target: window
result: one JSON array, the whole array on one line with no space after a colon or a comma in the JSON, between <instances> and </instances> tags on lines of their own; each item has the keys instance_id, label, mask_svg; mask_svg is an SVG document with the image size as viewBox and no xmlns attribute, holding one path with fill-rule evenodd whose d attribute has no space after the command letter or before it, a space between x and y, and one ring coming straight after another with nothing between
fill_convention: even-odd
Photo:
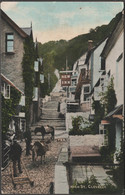
<instances>
[{"instance_id":1,"label":"window","mask_svg":"<svg viewBox=\"0 0 125 195\"><path fill-rule=\"evenodd\" d=\"M39 66L38 61L35 61L34 64L34 68L35 72L38 72L39 70Z\"/></svg>"},{"instance_id":2,"label":"window","mask_svg":"<svg viewBox=\"0 0 125 195\"><path fill-rule=\"evenodd\" d=\"M88 94L84 94L84 101L89 101L90 99Z\"/></svg>"},{"instance_id":3,"label":"window","mask_svg":"<svg viewBox=\"0 0 125 195\"><path fill-rule=\"evenodd\" d=\"M24 132L26 129L26 120L24 119L20 119L20 129Z\"/></svg>"},{"instance_id":4,"label":"window","mask_svg":"<svg viewBox=\"0 0 125 195\"><path fill-rule=\"evenodd\" d=\"M44 75L42 74L40 74L40 82L43 83L44 83Z\"/></svg>"},{"instance_id":5,"label":"window","mask_svg":"<svg viewBox=\"0 0 125 195\"><path fill-rule=\"evenodd\" d=\"M10 85L6 85L5 96L8 100L10 97Z\"/></svg>"},{"instance_id":6,"label":"window","mask_svg":"<svg viewBox=\"0 0 125 195\"><path fill-rule=\"evenodd\" d=\"M5 99L10 99L10 85L6 84L7 83L2 82L1 88L1 92L2 92Z\"/></svg>"},{"instance_id":7,"label":"window","mask_svg":"<svg viewBox=\"0 0 125 195\"><path fill-rule=\"evenodd\" d=\"M87 87L84 87L84 93L89 93L89 86L85 86Z\"/></svg>"},{"instance_id":8,"label":"window","mask_svg":"<svg viewBox=\"0 0 125 195\"><path fill-rule=\"evenodd\" d=\"M90 86L89 85L87 86L83 86L83 94L84 92L83 97L83 101L89 102L90 100L89 94L90 92Z\"/></svg>"},{"instance_id":9,"label":"window","mask_svg":"<svg viewBox=\"0 0 125 195\"><path fill-rule=\"evenodd\" d=\"M33 101L38 101L38 88L36 87L34 87L33 96Z\"/></svg>"},{"instance_id":10,"label":"window","mask_svg":"<svg viewBox=\"0 0 125 195\"><path fill-rule=\"evenodd\" d=\"M101 70L105 70L105 59L103 58L101 58Z\"/></svg>"},{"instance_id":11,"label":"window","mask_svg":"<svg viewBox=\"0 0 125 195\"><path fill-rule=\"evenodd\" d=\"M76 79L72 79L72 85L75 86L76 84Z\"/></svg>"},{"instance_id":12,"label":"window","mask_svg":"<svg viewBox=\"0 0 125 195\"><path fill-rule=\"evenodd\" d=\"M9 52L7 53L11 52L10 53L13 52L14 52L14 37L13 33L9 33L7 34L6 35L6 52Z\"/></svg>"}]
</instances>

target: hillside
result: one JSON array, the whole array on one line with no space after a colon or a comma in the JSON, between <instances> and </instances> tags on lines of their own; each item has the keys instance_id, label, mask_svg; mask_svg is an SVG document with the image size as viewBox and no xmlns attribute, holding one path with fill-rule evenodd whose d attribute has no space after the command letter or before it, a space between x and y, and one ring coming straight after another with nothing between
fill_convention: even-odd
<instances>
[{"instance_id":1,"label":"hillside","mask_svg":"<svg viewBox=\"0 0 125 195\"><path fill-rule=\"evenodd\" d=\"M52 76L50 77L53 78L51 84L53 86L49 87L51 88L49 91L53 88L57 80L56 79L53 73L55 69L55 68L61 70L66 68L66 57L68 61L68 65L69 69L72 69L72 67L76 60L87 51L88 47L88 40L93 40L93 42L94 46L106 37L110 35L110 34L113 30L121 17L122 13L120 12L112 19L108 25L97 26L95 29L90 29L90 31L89 33L80 35L68 41L64 40L54 41L50 41L44 44L39 43L38 47L39 51L39 55L43 58L43 62L44 72L46 80L47 82L47 76L48 72L51 72Z\"/></svg>"}]
</instances>

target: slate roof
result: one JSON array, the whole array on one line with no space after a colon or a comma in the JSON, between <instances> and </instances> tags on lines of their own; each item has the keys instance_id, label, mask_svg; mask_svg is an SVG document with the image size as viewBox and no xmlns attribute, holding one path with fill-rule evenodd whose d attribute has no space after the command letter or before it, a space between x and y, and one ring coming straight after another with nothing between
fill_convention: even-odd
<instances>
[{"instance_id":1,"label":"slate roof","mask_svg":"<svg viewBox=\"0 0 125 195\"><path fill-rule=\"evenodd\" d=\"M114 108L115 109L111 111L111 112L107 114L105 118L108 118L113 116L111 115L118 114L118 112L121 112L123 108L123 105L122 104L118 106Z\"/></svg>"},{"instance_id":2,"label":"slate roof","mask_svg":"<svg viewBox=\"0 0 125 195\"><path fill-rule=\"evenodd\" d=\"M105 37L99 42L90 50L88 50L86 57L85 64L87 64L90 58L91 54L94 50L97 50L95 49L99 47L97 46L99 46L109 37L107 36Z\"/></svg>"},{"instance_id":3,"label":"slate roof","mask_svg":"<svg viewBox=\"0 0 125 195\"><path fill-rule=\"evenodd\" d=\"M101 54L100 55L100 56L105 58L105 56L106 58L108 54L113 47L119 35L123 29L124 25L124 16L122 15L122 11L121 14L120 19L119 19L117 24L115 26L113 30L109 36L108 40L107 40L103 50Z\"/></svg>"},{"instance_id":4,"label":"slate roof","mask_svg":"<svg viewBox=\"0 0 125 195\"><path fill-rule=\"evenodd\" d=\"M24 38L28 37L27 36L27 34L14 22L9 16L4 13L6 12L2 12L4 11L0 9L1 13L0 11L1 17L1 18L7 22L20 36Z\"/></svg>"},{"instance_id":5,"label":"slate roof","mask_svg":"<svg viewBox=\"0 0 125 195\"><path fill-rule=\"evenodd\" d=\"M16 86L16 85L7 78L1 73L1 79L13 87L17 90L22 94L25 94L17 87Z\"/></svg>"},{"instance_id":6,"label":"slate roof","mask_svg":"<svg viewBox=\"0 0 125 195\"><path fill-rule=\"evenodd\" d=\"M24 28L20 28L29 36L30 36L32 32L32 27L26 27Z\"/></svg>"}]
</instances>

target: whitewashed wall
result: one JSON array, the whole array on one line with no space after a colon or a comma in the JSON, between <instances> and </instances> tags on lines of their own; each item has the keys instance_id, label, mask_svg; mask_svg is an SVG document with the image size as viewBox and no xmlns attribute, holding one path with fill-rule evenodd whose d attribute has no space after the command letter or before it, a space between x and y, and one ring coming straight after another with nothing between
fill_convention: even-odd
<instances>
[{"instance_id":1,"label":"whitewashed wall","mask_svg":"<svg viewBox=\"0 0 125 195\"><path fill-rule=\"evenodd\" d=\"M112 49L106 59L106 71L107 73L110 69L111 71L111 75L115 76L114 77L114 86L117 98L117 105L123 104L124 96L123 97L124 93L124 81L123 77L124 71L124 62L123 57L117 64L117 60L121 53L125 53L123 52L124 44L124 38L123 40L124 36L123 31L122 31L117 40L117 41Z\"/></svg>"},{"instance_id":2,"label":"whitewashed wall","mask_svg":"<svg viewBox=\"0 0 125 195\"><path fill-rule=\"evenodd\" d=\"M93 65L93 77L92 75L93 79L92 78L93 82L92 80L93 83L93 88L94 86L98 80L102 73L100 70L101 70L101 59L100 55L105 45L107 39L102 43L94 50L93 55L93 63L92 61Z\"/></svg>"}]
</instances>

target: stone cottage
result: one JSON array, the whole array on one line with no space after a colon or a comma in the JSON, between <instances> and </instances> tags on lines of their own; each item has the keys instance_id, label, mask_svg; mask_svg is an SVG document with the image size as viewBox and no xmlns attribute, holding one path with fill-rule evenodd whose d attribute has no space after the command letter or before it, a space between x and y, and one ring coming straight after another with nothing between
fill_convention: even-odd
<instances>
[{"instance_id":1,"label":"stone cottage","mask_svg":"<svg viewBox=\"0 0 125 195\"><path fill-rule=\"evenodd\" d=\"M1 10L0 27L1 25L1 49L0 47L1 55L1 73L17 87L22 93L20 103L18 107L18 112L16 116L16 119L21 117L22 115L25 119L25 112L21 110L23 105L24 107L25 105L25 88L26 84L24 81L23 74L23 70L22 63L24 55L24 44L26 39L28 38L32 40L33 43L33 39L32 24L31 27L24 28L20 28L6 13ZM41 99L37 98L34 103L34 98L30 109L30 125L38 120L38 114L40 117L40 100ZM36 55L34 58L34 62L33 66L35 66L35 60L40 65L39 58L38 60ZM34 105L37 101L37 112L36 109L34 111ZM35 70L31 70L34 76L35 78ZM35 53L35 48L34 51ZM40 92L39 95L40 97Z\"/></svg>"}]
</instances>

